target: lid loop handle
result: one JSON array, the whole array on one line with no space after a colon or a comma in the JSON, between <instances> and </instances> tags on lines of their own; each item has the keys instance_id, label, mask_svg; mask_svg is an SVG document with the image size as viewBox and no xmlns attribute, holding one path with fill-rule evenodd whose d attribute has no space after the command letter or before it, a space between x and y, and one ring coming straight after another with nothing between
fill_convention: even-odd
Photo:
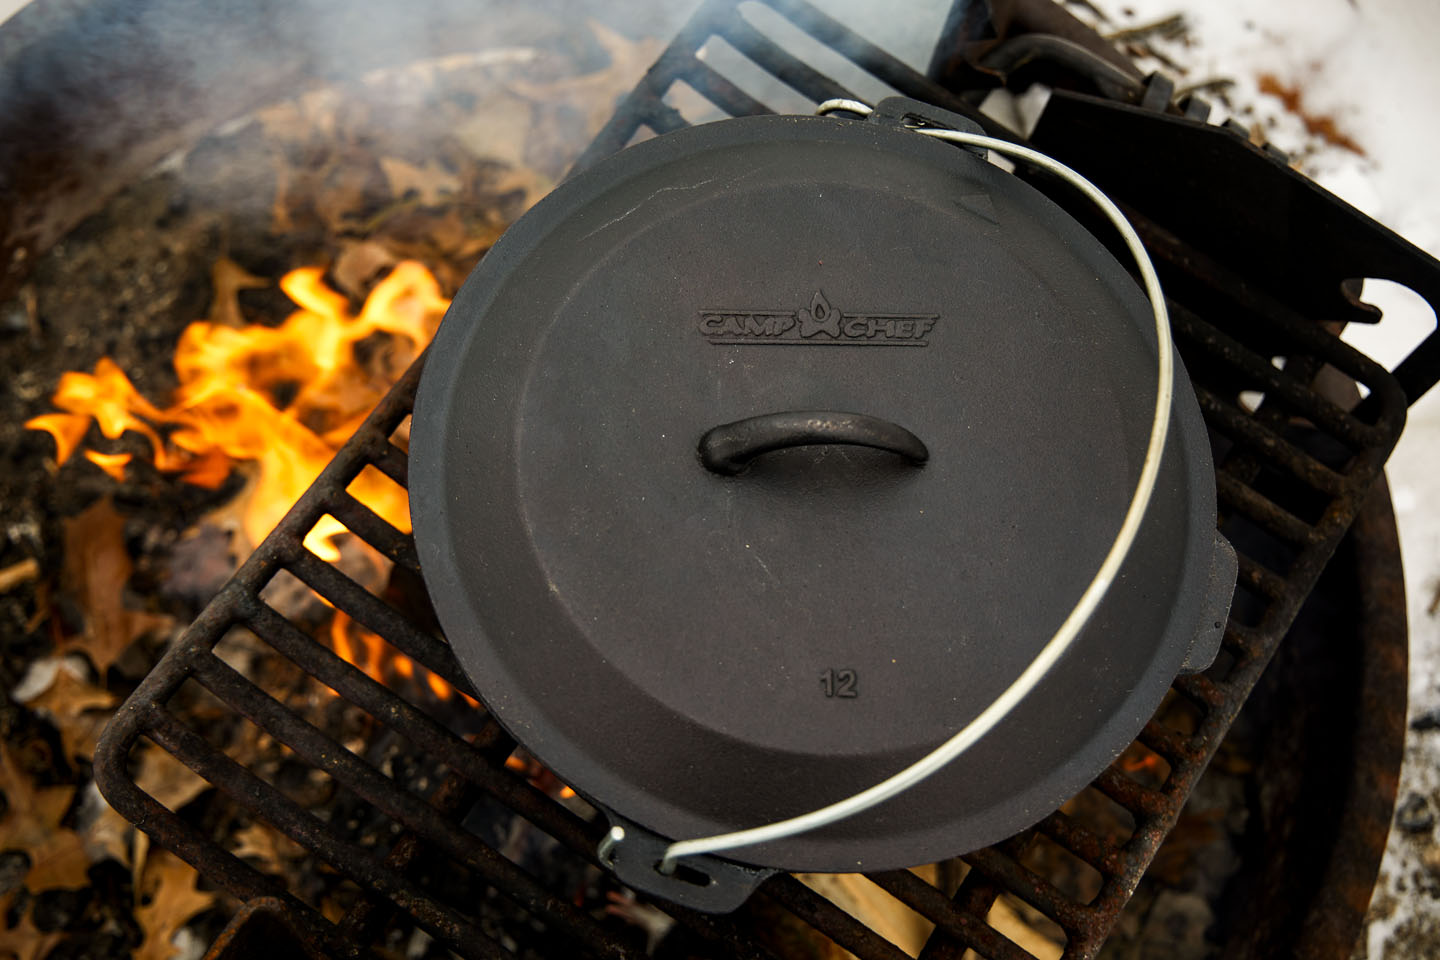
<instances>
[{"instance_id":1,"label":"lid loop handle","mask_svg":"<svg viewBox=\"0 0 1440 960\"><path fill-rule=\"evenodd\" d=\"M895 453L916 465L922 465L930 458L927 446L908 430L887 420L862 414L830 411L789 411L756 416L715 427L705 433L699 443L698 452L705 467L715 473L730 476L743 472L755 457L768 452L796 446L842 444L865 446Z\"/></svg>"}]
</instances>

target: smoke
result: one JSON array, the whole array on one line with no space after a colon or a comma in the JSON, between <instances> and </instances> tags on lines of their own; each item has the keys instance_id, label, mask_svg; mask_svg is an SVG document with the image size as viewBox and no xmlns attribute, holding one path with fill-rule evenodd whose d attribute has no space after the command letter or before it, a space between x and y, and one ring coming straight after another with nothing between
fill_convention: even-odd
<instances>
[{"instance_id":1,"label":"smoke","mask_svg":"<svg viewBox=\"0 0 1440 960\"><path fill-rule=\"evenodd\" d=\"M371 71L451 55L554 42L558 25L572 28L591 18L629 37L669 41L699 5L695 0L429 0L407 3L370 0L256 0L245 4L187 0L36 0L0 25L0 199L0 300L18 288L34 259L126 185L226 122L319 86L347 82ZM816 0L821 10L922 71L952 0ZM762 32L863 99L879 99L892 91L792 25L761 2L744 3L740 14ZM774 79L721 40L712 40L702 55L774 111L809 112L815 104ZM17 0L0 0L0 17L10 12Z\"/></svg>"}]
</instances>

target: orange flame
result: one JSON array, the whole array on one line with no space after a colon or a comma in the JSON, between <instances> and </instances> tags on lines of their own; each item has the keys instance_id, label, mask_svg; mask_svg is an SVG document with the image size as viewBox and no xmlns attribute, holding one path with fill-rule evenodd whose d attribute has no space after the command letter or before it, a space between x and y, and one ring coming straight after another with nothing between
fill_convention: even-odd
<instances>
[{"instance_id":1,"label":"orange flame","mask_svg":"<svg viewBox=\"0 0 1440 960\"><path fill-rule=\"evenodd\" d=\"M217 489L240 463L250 463L253 476L242 509L242 528L252 544L258 543L305 490L404 369L430 341L448 305L434 277L418 262L403 262L375 287L358 315L352 315L346 298L324 284L322 267L304 267L284 275L279 286L299 308L278 326L195 321L182 332L172 361L180 384L165 409L144 398L112 358L101 357L92 373L64 373L51 402L61 411L32 418L25 426L52 434L60 465L81 447L92 423L111 441L130 431L146 439L153 465L194 485ZM416 681L441 701L458 696L477 708L477 702L336 609L328 633L336 654L381 683L392 677ZM351 494L397 528L409 533L408 494L375 470L367 469L348 487ZM304 545L327 562L340 559L335 538L345 527L327 515L307 535ZM85 458L121 482L132 453L83 450Z\"/></svg>"},{"instance_id":2,"label":"orange flame","mask_svg":"<svg viewBox=\"0 0 1440 960\"><path fill-rule=\"evenodd\" d=\"M154 466L189 483L213 489L223 483L238 462L254 462L254 475L242 513L242 529L253 544L259 542L314 479L398 375L429 342L448 304L433 276L418 262L403 262L374 289L358 315L351 315L346 297L324 285L322 267L294 269L281 280L281 288L299 308L278 326L250 325L236 327L209 321L195 321L183 331L173 361L180 385L164 410L142 397L113 359L102 357L92 373L66 372L52 400L61 412L32 418L25 426L52 434L61 465L76 451L93 421L108 440L132 431L148 441ZM400 530L410 531L406 491L368 470L350 486L350 493ZM344 528L328 515L307 536L304 545L329 562L340 558L334 539ZM86 450L86 459L122 480L130 455Z\"/></svg>"},{"instance_id":3,"label":"orange flame","mask_svg":"<svg viewBox=\"0 0 1440 960\"><path fill-rule=\"evenodd\" d=\"M124 467L133 459L130 453L106 454L91 450L87 450L83 453L86 458L99 467L118 482L124 480Z\"/></svg>"},{"instance_id":4,"label":"orange flame","mask_svg":"<svg viewBox=\"0 0 1440 960\"><path fill-rule=\"evenodd\" d=\"M337 609L330 623L330 643L336 654L381 684L388 684L390 674L410 681L419 671L423 671L425 686L438 700L445 701L457 696L474 708L480 707L478 702L436 674L418 666L411 658L393 649L379 636L357 623L346 613Z\"/></svg>"},{"instance_id":5,"label":"orange flame","mask_svg":"<svg viewBox=\"0 0 1440 960\"><path fill-rule=\"evenodd\" d=\"M504 766L511 771L523 774L530 783L561 799L568 799L576 796L576 792L561 781L550 771L533 758L512 753L504 762Z\"/></svg>"},{"instance_id":6,"label":"orange flame","mask_svg":"<svg viewBox=\"0 0 1440 960\"><path fill-rule=\"evenodd\" d=\"M1121 768L1126 772L1138 772L1142 771L1160 773L1169 767L1160 755L1152 753L1141 754L1122 757L1120 763Z\"/></svg>"}]
</instances>

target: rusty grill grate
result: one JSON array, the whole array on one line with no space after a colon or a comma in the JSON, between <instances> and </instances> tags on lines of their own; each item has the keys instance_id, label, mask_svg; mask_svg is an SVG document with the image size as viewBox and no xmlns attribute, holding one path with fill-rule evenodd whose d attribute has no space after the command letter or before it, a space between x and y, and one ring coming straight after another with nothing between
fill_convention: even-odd
<instances>
[{"instance_id":1,"label":"rusty grill grate","mask_svg":"<svg viewBox=\"0 0 1440 960\"><path fill-rule=\"evenodd\" d=\"M361 956L398 911L465 958L511 956L466 908L423 886L412 866L442 858L503 895L582 955L637 956L635 942L576 906L462 825L467 811L487 796L523 817L580 861L593 863L603 824L587 821L504 765L516 744L491 720L462 737L433 705L421 709L348 663L268 603L261 593L282 570L462 692L471 690L444 640L304 547L304 535L327 513L402 569L419 574L413 541L353 498L346 488L368 466L406 485L406 453L391 440L410 411L421 368L417 362L117 714L95 757L95 777L114 808L242 901L284 904L286 913L326 955ZM959 957L968 949L997 960L1032 956L986 921L997 896L1007 891L1033 907L1064 931L1066 957L1094 957L1374 482L1405 421L1406 395L1394 376L1291 307L1266 298L1173 236L1138 219L1169 284L1175 334L1215 442L1222 525L1240 551L1240 583L1218 662L1203 675L1181 678L1131 749L1084 792L1095 802L1070 804L1019 836L960 858L969 867L956 889L942 889L908 870L869 874L868 880L937 925L922 957ZM338 923L320 914L146 794L127 774L127 759L141 737L159 745L242 806L357 884L364 896ZM744 55L813 101L852 94L760 33L741 16L737 0L707 2L659 59L580 161L581 166L620 148L643 127L662 133L686 123L664 95L681 79L731 115L765 112L766 108L695 55L712 36L722 36ZM236 627L248 630L448 773L427 789L392 778L293 712L217 656L215 646ZM388 847L362 845L208 743L174 697L188 680L200 683L231 712L247 719L395 824ZM725 956L771 956L756 928L784 911L862 959L899 960L904 952L792 876L767 881L746 909L721 918L655 904ZM765 0L770 8L901 93L961 110L960 99L799 0ZM1368 390L1366 404L1350 413L1309 386L1325 365ZM1095 879L1082 890L1030 855L1045 844L1067 852ZM1086 813L1102 806L1125 811L1102 822ZM1241 402L1242 390L1263 393L1259 404Z\"/></svg>"}]
</instances>

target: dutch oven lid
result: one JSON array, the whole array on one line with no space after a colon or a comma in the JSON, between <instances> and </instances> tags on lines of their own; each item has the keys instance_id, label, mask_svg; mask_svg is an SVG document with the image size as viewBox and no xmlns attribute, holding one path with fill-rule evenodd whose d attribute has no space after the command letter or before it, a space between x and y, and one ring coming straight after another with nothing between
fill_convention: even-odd
<instances>
[{"instance_id":1,"label":"dutch oven lid","mask_svg":"<svg viewBox=\"0 0 1440 960\"><path fill-rule=\"evenodd\" d=\"M517 739L584 796L664 836L681 839L763 824L849 796L916 760L979 713L1030 663L1092 578L1123 518L1143 458L1154 399L1154 324L1142 293L1106 249L1043 195L977 155L880 122L765 116L698 126L637 145L563 184L507 232L459 292L429 353L411 433L412 515L425 577L445 631L486 705ZM815 832L734 852L738 861L797 869L878 869L924 862L989 843L1033 822L1079 789L1132 739L1183 662L1200 624L1214 535L1213 475L1195 401L1181 371L1163 471L1140 538L1109 597L1065 659L1002 724L940 774L876 809ZM712 427L783 413L733 430L703 460L696 447ZM808 432L888 446L795 444ZM716 471L770 445L737 477Z\"/></svg>"}]
</instances>

